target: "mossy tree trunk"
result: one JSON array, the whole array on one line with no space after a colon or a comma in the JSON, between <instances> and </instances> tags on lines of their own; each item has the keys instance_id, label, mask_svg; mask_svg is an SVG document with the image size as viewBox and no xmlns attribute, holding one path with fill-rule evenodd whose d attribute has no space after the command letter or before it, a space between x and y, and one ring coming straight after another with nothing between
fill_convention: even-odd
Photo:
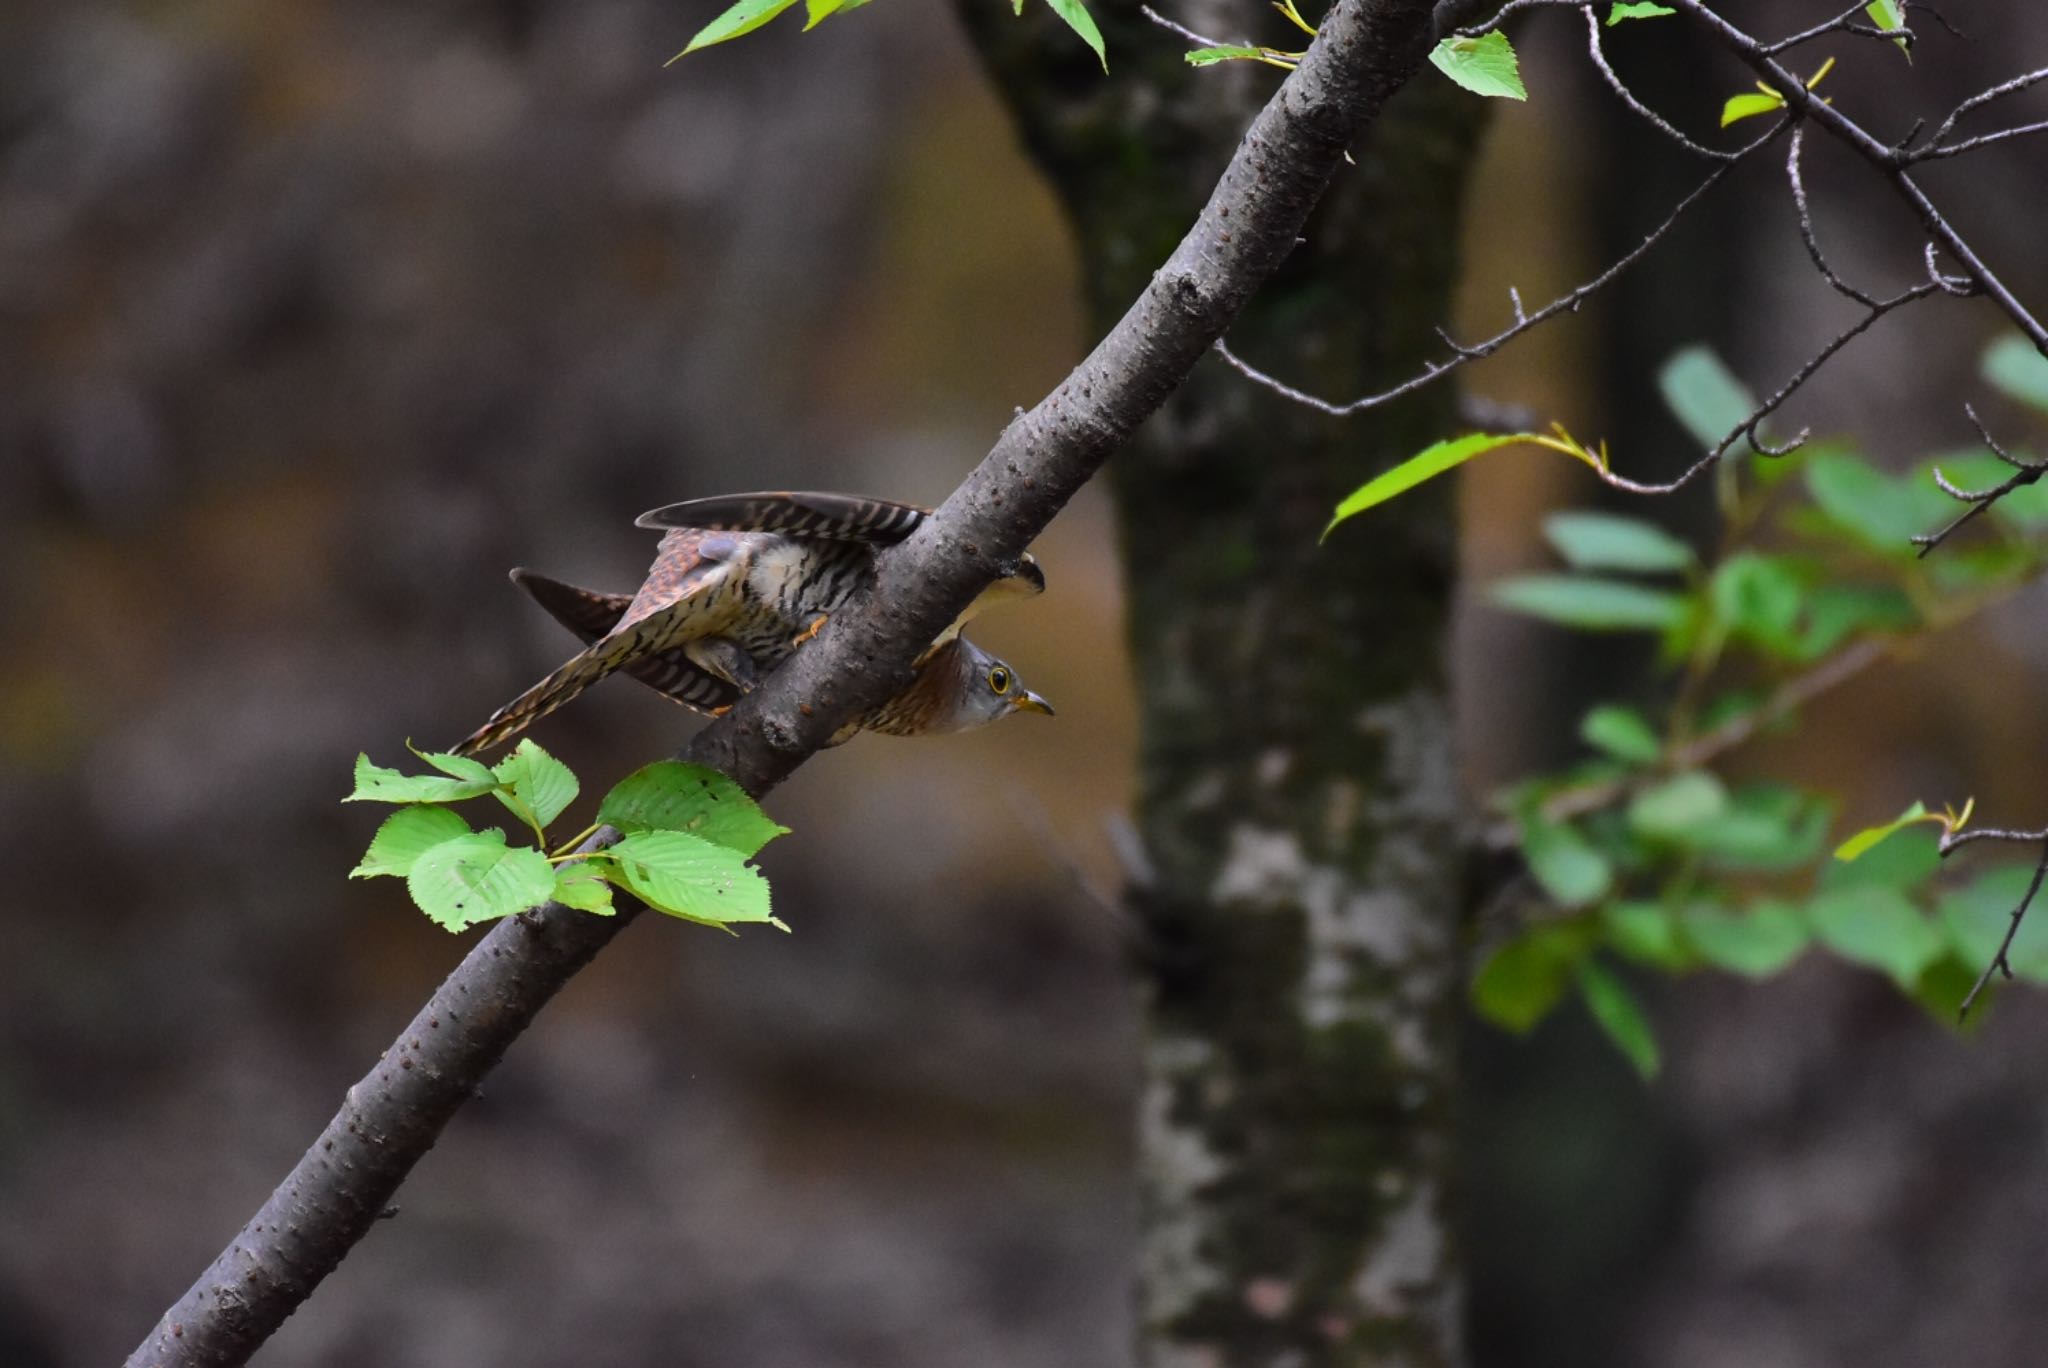
<instances>
[{"instance_id":1,"label":"mossy tree trunk","mask_svg":"<svg viewBox=\"0 0 2048 1368\"><path fill-rule=\"evenodd\" d=\"M1454 521L1448 484L1427 488L1317 544L1334 503L1352 486L1451 430L1449 387L1359 419L1335 421L1274 398L1210 360L1111 464L1128 581L1130 641L1143 709L1139 827L1151 869L1129 896L1146 932L1139 1358L1147 1365L1452 1365L1460 1360L1460 1276L1449 1206L1462 862L1445 649L1453 574ZM1112 61L1106 77L1058 24L985 0L965 0L961 11L1029 146L1073 217L1094 324L1113 323L1185 229L1279 73L1246 64L1191 70L1175 40L1127 7L1097 5ZM1231 333L1234 348L1316 390L1346 395L1414 370L1449 311L1463 179L1482 116L1481 103L1428 73L1397 98L1311 221L1302 244ZM1200 31L1285 42L1279 20L1259 6L1182 5L1173 16Z\"/></svg>"}]
</instances>

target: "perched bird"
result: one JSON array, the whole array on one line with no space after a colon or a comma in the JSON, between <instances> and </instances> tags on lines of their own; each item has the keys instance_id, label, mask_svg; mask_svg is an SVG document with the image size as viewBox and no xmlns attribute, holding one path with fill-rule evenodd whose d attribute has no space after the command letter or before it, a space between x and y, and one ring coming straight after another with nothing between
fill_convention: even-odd
<instances>
[{"instance_id":1,"label":"perched bird","mask_svg":"<svg viewBox=\"0 0 2048 1368\"><path fill-rule=\"evenodd\" d=\"M704 498L643 513L635 525L667 530L640 591L631 597L584 590L520 569L512 577L555 617L586 641L586 648L498 712L453 749L463 755L501 745L608 674L624 672L681 703L717 716L818 631L825 621L873 581L875 550L905 539L928 514L915 506L835 494L775 492ZM913 682L893 698L840 731L834 744L863 729L901 735L942 733L979 726L1015 711L1053 712L1042 698L1023 686L1009 666L958 635L963 622L992 603L1043 592L1043 574L1028 554L1010 574L993 582L919 658Z\"/></svg>"}]
</instances>

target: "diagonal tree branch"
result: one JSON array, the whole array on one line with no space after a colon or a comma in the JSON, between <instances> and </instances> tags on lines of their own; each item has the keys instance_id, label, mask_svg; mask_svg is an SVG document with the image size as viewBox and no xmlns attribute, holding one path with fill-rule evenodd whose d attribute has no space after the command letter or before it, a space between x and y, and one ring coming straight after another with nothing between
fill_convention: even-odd
<instances>
[{"instance_id":1,"label":"diagonal tree branch","mask_svg":"<svg viewBox=\"0 0 2048 1368\"><path fill-rule=\"evenodd\" d=\"M849 717L886 699L909 678L909 661L1003 566L1016 558L1110 455L1175 389L1287 253L1353 140L1424 62L1435 37L1429 0L1338 0L1302 62L1257 116L1192 228L1130 309L1058 389L1010 423L983 461L910 540L880 557L876 591L683 749L683 758L722 770L758 797L789 775ZM367 1075L346 1093L341 1110L259 1211L130 1356L129 1367L244 1363L380 1219L398 1186L492 1067L552 996L634 918L632 909L607 920L553 906L500 923L471 951Z\"/></svg>"}]
</instances>

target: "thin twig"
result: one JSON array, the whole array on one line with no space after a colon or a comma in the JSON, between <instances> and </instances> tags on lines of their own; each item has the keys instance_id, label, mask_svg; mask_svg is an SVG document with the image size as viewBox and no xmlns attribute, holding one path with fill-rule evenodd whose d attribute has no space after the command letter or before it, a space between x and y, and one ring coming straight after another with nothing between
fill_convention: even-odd
<instances>
[{"instance_id":1,"label":"thin twig","mask_svg":"<svg viewBox=\"0 0 2048 1368\"><path fill-rule=\"evenodd\" d=\"M1970 507L1935 533L1912 536L1911 541L1920 548L1919 555L1924 558L1960 528L1985 512L2016 489L2037 483L2048 470L2048 462L2031 462L2010 453L1991 435L1972 407L1966 404L1964 410L1985 445L1996 457L2014 470L2014 474L1996 486L1976 491L1962 489L1948 480L1938 467L1933 471L1936 485L1950 497Z\"/></svg>"},{"instance_id":2,"label":"thin twig","mask_svg":"<svg viewBox=\"0 0 2048 1368\"><path fill-rule=\"evenodd\" d=\"M1142 4L1138 7L1142 15L1152 23L1198 46L1207 47L1226 46L1221 40L1200 34L1162 15L1148 5Z\"/></svg>"},{"instance_id":3,"label":"thin twig","mask_svg":"<svg viewBox=\"0 0 2048 1368\"><path fill-rule=\"evenodd\" d=\"M1715 161L1734 161L1748 149L1734 151L1711 148L1692 139L1637 98L1614 71L1605 54L1602 27L1595 11L1589 6L1584 10L1589 32L1588 43L1589 58L1610 89L1631 109L1669 139L1693 154Z\"/></svg>"},{"instance_id":4,"label":"thin twig","mask_svg":"<svg viewBox=\"0 0 2048 1368\"><path fill-rule=\"evenodd\" d=\"M1959 1021L1967 1019L1968 1013L1995 973L1999 973L2009 980L2012 976L2008 956L2029 906L2048 875L2048 839L2042 839L2043 850L2027 889L2011 915L2009 924L1995 956L1982 972L1959 1006Z\"/></svg>"},{"instance_id":5,"label":"thin twig","mask_svg":"<svg viewBox=\"0 0 2048 1368\"><path fill-rule=\"evenodd\" d=\"M1787 163L1787 174L1801 236L1816 270L1836 290L1868 308L1874 308L1877 302L1872 296L1848 284L1832 269L1818 241L1803 181L1801 162L1805 129L1803 125L1793 131Z\"/></svg>"},{"instance_id":6,"label":"thin twig","mask_svg":"<svg viewBox=\"0 0 2048 1368\"><path fill-rule=\"evenodd\" d=\"M1520 335L1563 313L1577 312L1583 303L1655 248L1689 210L1734 168L1736 158L1717 165L1644 240L1598 275L1533 313L1525 313L1517 295L1514 299L1514 322L1496 335L1476 345L1462 345L1445 338L1454 355L1444 361L1429 363L1422 372L1388 390L1337 404L1305 392L1242 360L1220 338L1214 349L1219 357L1248 379L1292 401L1334 417L1344 417L1373 408L1420 389L1472 360L1486 358ZM1744 148L1739 156L1745 156L1778 135L1785 125Z\"/></svg>"}]
</instances>

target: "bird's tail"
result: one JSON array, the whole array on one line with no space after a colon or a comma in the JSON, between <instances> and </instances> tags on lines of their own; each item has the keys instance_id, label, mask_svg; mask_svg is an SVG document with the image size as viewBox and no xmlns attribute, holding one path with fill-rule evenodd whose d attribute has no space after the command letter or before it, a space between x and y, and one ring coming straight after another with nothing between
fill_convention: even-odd
<instances>
[{"instance_id":1,"label":"bird's tail","mask_svg":"<svg viewBox=\"0 0 2048 1368\"><path fill-rule=\"evenodd\" d=\"M577 697L588 687L616 670L638 645L633 633L600 639L494 713L483 725L452 748L456 755L472 755L497 746L520 734L535 722Z\"/></svg>"}]
</instances>

